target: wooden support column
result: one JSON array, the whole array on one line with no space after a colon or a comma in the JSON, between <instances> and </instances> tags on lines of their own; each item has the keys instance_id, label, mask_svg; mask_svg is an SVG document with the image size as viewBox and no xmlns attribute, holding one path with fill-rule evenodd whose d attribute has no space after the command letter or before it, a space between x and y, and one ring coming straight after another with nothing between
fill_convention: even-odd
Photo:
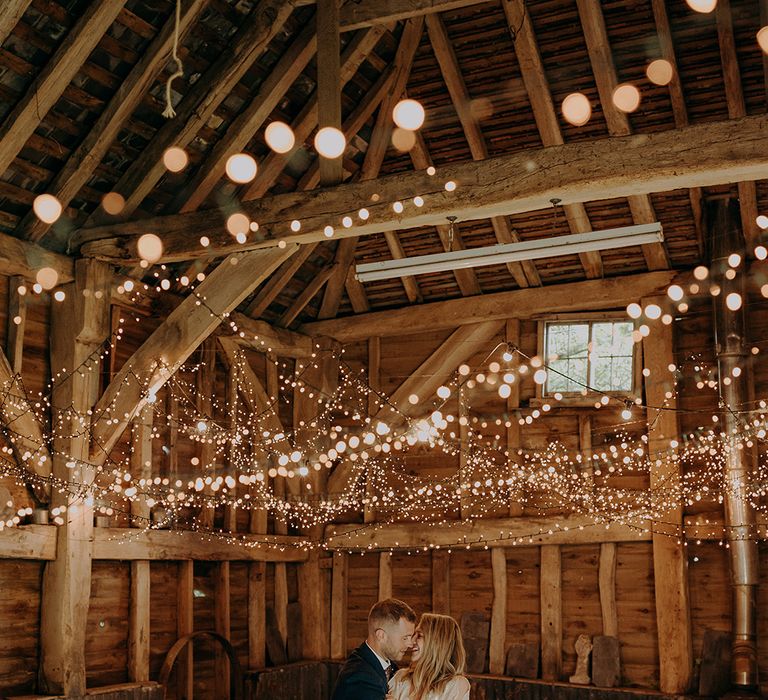
<instances>
[{"instance_id":1,"label":"wooden support column","mask_svg":"<svg viewBox=\"0 0 768 700\"><path fill-rule=\"evenodd\" d=\"M607 636L618 637L618 621L616 601L616 565L617 543L602 543L600 547L599 566L599 591L602 615L603 635Z\"/></svg>"},{"instance_id":2,"label":"wooden support column","mask_svg":"<svg viewBox=\"0 0 768 700\"><path fill-rule=\"evenodd\" d=\"M470 518L472 514L472 496L470 492L472 480L472 474L468 464L469 434L469 413L467 405L467 390L465 384L461 384L457 392L459 425L459 451L458 480L461 491L460 502L460 519Z\"/></svg>"},{"instance_id":3,"label":"wooden support column","mask_svg":"<svg viewBox=\"0 0 768 700\"><path fill-rule=\"evenodd\" d=\"M540 555L541 640L542 677L544 680L559 681L562 674L562 602L561 554L559 545L542 545Z\"/></svg>"},{"instance_id":4,"label":"wooden support column","mask_svg":"<svg viewBox=\"0 0 768 700\"><path fill-rule=\"evenodd\" d=\"M387 552L382 552L379 557L378 588L378 601L392 597L392 555Z\"/></svg>"},{"instance_id":5,"label":"wooden support column","mask_svg":"<svg viewBox=\"0 0 768 700\"><path fill-rule=\"evenodd\" d=\"M227 369L227 395L226 402L229 420L230 431L237 429L239 401L238 388L238 375L236 367L230 366ZM230 445L227 457L227 475L232 477L235 481L235 486L226 490L230 501L237 497L238 481L238 476L235 464L235 447ZM230 532L237 532L237 507L232 504L227 504L224 509L224 529Z\"/></svg>"},{"instance_id":6,"label":"wooden support column","mask_svg":"<svg viewBox=\"0 0 768 700\"><path fill-rule=\"evenodd\" d=\"M510 425L506 429L508 460L511 470L517 462L517 450L521 445L521 429L518 419L517 410L520 405L520 380L516 370L520 364L519 353L512 351L512 358L508 365L509 371L516 377L516 381L510 385L510 395L506 401L506 409ZM521 482L510 490L509 516L516 517L523 515L524 488ZM520 341L520 319L508 319L505 325L505 339L510 347L519 347ZM516 480L516 475L510 474Z\"/></svg>"},{"instance_id":7,"label":"wooden support column","mask_svg":"<svg viewBox=\"0 0 768 700\"><path fill-rule=\"evenodd\" d=\"M317 24L317 70L318 82L317 91L319 128L331 127L341 130L341 84L340 61L339 0L317 0L316 20ZM319 156L320 177L322 185L331 185L340 183L343 177L342 156L332 159Z\"/></svg>"},{"instance_id":8,"label":"wooden support column","mask_svg":"<svg viewBox=\"0 0 768 700\"><path fill-rule=\"evenodd\" d=\"M195 400L198 418L209 424L213 420L212 400L215 382L216 338L208 337L202 342L200 358L201 363L196 375L196 395ZM201 437L196 447L197 455L200 461L199 468L201 477L216 475L214 462L215 448L210 433L206 432ZM198 519L200 527L206 530L213 529L215 511L214 507L204 505L201 509ZM211 496L210 488L206 488L202 495Z\"/></svg>"},{"instance_id":9,"label":"wooden support column","mask_svg":"<svg viewBox=\"0 0 768 700\"><path fill-rule=\"evenodd\" d=\"M368 350L368 384L371 389L379 391L381 383L381 338L377 336L369 337L367 344ZM376 512L375 507L368 500L364 506L364 523L369 523L376 520ZM378 410L378 397L374 392L368 395L368 415L373 416ZM366 483L366 498L371 499L375 494L372 484L367 480Z\"/></svg>"},{"instance_id":10,"label":"wooden support column","mask_svg":"<svg viewBox=\"0 0 768 700\"><path fill-rule=\"evenodd\" d=\"M333 554L332 575L331 618L330 643L330 658L335 659L345 659L347 654L347 615L348 571L348 554L344 552L337 552Z\"/></svg>"},{"instance_id":11,"label":"wooden support column","mask_svg":"<svg viewBox=\"0 0 768 700\"><path fill-rule=\"evenodd\" d=\"M506 554L504 548L492 548L491 553L491 559L493 583L493 597L491 617L489 657L489 673L500 675L504 674L506 657L506 628L507 606L507 573Z\"/></svg>"},{"instance_id":12,"label":"wooden support column","mask_svg":"<svg viewBox=\"0 0 768 700\"><path fill-rule=\"evenodd\" d=\"M214 610L214 619L215 631L227 640L231 641L230 616L230 561L221 561L216 566ZM230 694L230 663L227 654L217 645L215 656L216 700L229 700Z\"/></svg>"},{"instance_id":13,"label":"wooden support column","mask_svg":"<svg viewBox=\"0 0 768 700\"><path fill-rule=\"evenodd\" d=\"M443 614L450 614L450 556L447 550L432 550L432 612Z\"/></svg>"},{"instance_id":14,"label":"wooden support column","mask_svg":"<svg viewBox=\"0 0 768 700\"><path fill-rule=\"evenodd\" d=\"M131 682L149 681L150 644L150 562L146 560L131 561L131 582L129 612L128 672ZM153 405L147 404L134 420L131 445L130 466L134 480L152 479L152 457ZM132 526L137 527L146 527L150 520L150 509L145 500L131 501Z\"/></svg>"},{"instance_id":15,"label":"wooden support column","mask_svg":"<svg viewBox=\"0 0 768 700\"><path fill-rule=\"evenodd\" d=\"M320 553L316 551L311 551L307 561L299 565L298 585L302 616L302 632L303 654L305 659L312 660L327 658L329 652L328 625L327 587L325 575L320 565Z\"/></svg>"},{"instance_id":16,"label":"wooden support column","mask_svg":"<svg viewBox=\"0 0 768 700\"><path fill-rule=\"evenodd\" d=\"M190 560L179 561L178 574L177 603L177 638L190 634L194 631L194 561ZM193 692L194 658L192 644L188 644L181 653L177 662L177 699L182 700L193 700Z\"/></svg>"},{"instance_id":17,"label":"wooden support column","mask_svg":"<svg viewBox=\"0 0 768 700\"><path fill-rule=\"evenodd\" d=\"M79 485L91 483L96 476L89 462L89 434L80 423L97 399L100 375L98 351L108 335L111 272L109 266L95 261L81 259L76 262L76 282L64 287L66 298L52 315L51 336L51 373L64 372L67 376L54 384L52 425L57 426L54 442L53 476L79 490ZM63 524L57 528L56 559L46 565L43 577L40 630L40 686L48 693L77 697L84 695L86 685L84 649L90 590L93 529L93 508L83 492L76 497L53 490L51 506L67 505ZM66 466L74 460L74 469ZM82 367L82 372L72 371Z\"/></svg>"},{"instance_id":18,"label":"wooden support column","mask_svg":"<svg viewBox=\"0 0 768 700\"><path fill-rule=\"evenodd\" d=\"M667 693L683 693L688 690L693 668L693 660L688 582L688 562L680 531L682 524L682 508L678 507L665 513L662 522L653 523L653 550L656 612L658 635L660 675L660 690ZM681 478L679 463L655 457L665 455L670 449L670 441L680 439L676 413L677 403L674 393L666 394L673 388L668 366L675 361L673 326L658 325L650 337L643 339L644 367L651 372L645 379L645 401L648 406L648 450L650 458L650 488L674 489ZM660 296L643 299L643 305L664 302Z\"/></svg>"},{"instance_id":19,"label":"wooden support column","mask_svg":"<svg viewBox=\"0 0 768 700\"><path fill-rule=\"evenodd\" d=\"M265 654L266 646L266 626L265 622L266 596L266 562L250 562L248 572L248 663L250 669L264 668L266 661Z\"/></svg>"},{"instance_id":20,"label":"wooden support column","mask_svg":"<svg viewBox=\"0 0 768 700\"><path fill-rule=\"evenodd\" d=\"M8 314L7 321L6 354L14 376L21 373L23 356L23 347L27 307L27 295L18 294L18 289L25 284L24 277L14 276L9 279Z\"/></svg>"}]
</instances>

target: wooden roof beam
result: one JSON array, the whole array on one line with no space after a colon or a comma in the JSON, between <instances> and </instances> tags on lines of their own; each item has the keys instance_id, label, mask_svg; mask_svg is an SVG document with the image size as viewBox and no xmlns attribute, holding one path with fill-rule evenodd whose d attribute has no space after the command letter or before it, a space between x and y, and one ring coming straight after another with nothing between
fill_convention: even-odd
<instances>
[{"instance_id":1,"label":"wooden roof beam","mask_svg":"<svg viewBox=\"0 0 768 700\"><path fill-rule=\"evenodd\" d=\"M607 122L609 133L613 136L626 136L632 133L627 115L616 108L613 102L613 92L619 83L608 38L604 17L599 3L592 0L577 0L577 5L602 108ZM629 195L628 202L635 224L653 223L657 220L649 195ZM665 248L661 242L641 246L649 270L668 269L669 263Z\"/></svg>"},{"instance_id":2,"label":"wooden roof beam","mask_svg":"<svg viewBox=\"0 0 768 700\"><path fill-rule=\"evenodd\" d=\"M174 37L175 19L172 15L114 94L84 139L70 155L51 183L47 184L46 191L56 196L65 209L86 184L101 162L123 127L165 66L172 49ZM14 235L36 241L42 240L51 226L39 220L31 210L17 225ZM209 0L193 0L181 17L179 32L181 41Z\"/></svg>"},{"instance_id":3,"label":"wooden roof beam","mask_svg":"<svg viewBox=\"0 0 768 700\"><path fill-rule=\"evenodd\" d=\"M665 292L676 276L673 271L657 271L642 274L545 286L545 290L529 288L429 303L419 307L418 313L409 307L305 324L299 329L306 334L330 336L343 343L353 342L372 336L387 336L423 333L451 328L487 320L501 320L509 318L534 318L549 314L582 311L621 309L647 295Z\"/></svg>"},{"instance_id":4,"label":"wooden roof beam","mask_svg":"<svg viewBox=\"0 0 768 700\"><path fill-rule=\"evenodd\" d=\"M456 215L461 221L547 209L553 196L568 204L764 178L768 160L763 144L768 118L762 115L697 125L678 130L603 139L521 151L485 160L443 166L438 179L421 172L404 173L317 191L282 194L241 204L244 213L261 224L262 237L239 244L225 231L222 211L210 210L151 218L79 230L72 244L82 245L82 254L120 263L137 260L136 239L150 230L164 239L164 263L257 248L274 247L278 241L309 243L327 239L323 232L324 225L334 225L337 239L444 223L447 215ZM347 229L339 227L341 217L358 210L361 202L368 202L370 218ZM392 212L391 202L406 199L414 192L421 192L425 202L422 208L408 206L402 214ZM442 183L450 178L459 184L455 192L446 193ZM211 245L204 249L196 242L202 233L210 237ZM302 221L302 230L294 233L289 228L293 218ZM373 193L381 196L379 202L371 202ZM510 177L510 173L526 173L525 177Z\"/></svg>"},{"instance_id":5,"label":"wooden roof beam","mask_svg":"<svg viewBox=\"0 0 768 700\"><path fill-rule=\"evenodd\" d=\"M27 8L31 4L31 0L6 0L3 11L0 15L0 46L11 33L24 14Z\"/></svg>"},{"instance_id":6,"label":"wooden roof beam","mask_svg":"<svg viewBox=\"0 0 768 700\"><path fill-rule=\"evenodd\" d=\"M114 21L125 4L125 0L115 0L111 2L101 2L93 0L53 54L21 100L4 120L0 133L0 174L4 174L48 112L54 105L85 62L104 34Z\"/></svg>"},{"instance_id":7,"label":"wooden roof beam","mask_svg":"<svg viewBox=\"0 0 768 700\"><path fill-rule=\"evenodd\" d=\"M441 72L462 126L473 160L484 160L488 158L488 150L477 119L470 109L471 98L461 73L459 64L443 22L437 14L431 14L426 17L427 28L435 55L440 66ZM539 286L541 282L538 272L532 260L520 263L507 263L507 267L520 287ZM491 221L497 240L501 244L516 242L520 239L512 228L506 216L493 216Z\"/></svg>"},{"instance_id":8,"label":"wooden roof beam","mask_svg":"<svg viewBox=\"0 0 768 700\"><path fill-rule=\"evenodd\" d=\"M652 6L660 45L661 57L671 64L673 71L673 77L668 87L676 127L681 128L689 125L689 121L686 104L678 69L675 50L665 0L652 0ZM689 188L689 195L699 251L703 256L704 250L704 218L703 197L701 187Z\"/></svg>"},{"instance_id":9,"label":"wooden roof beam","mask_svg":"<svg viewBox=\"0 0 768 700\"><path fill-rule=\"evenodd\" d=\"M95 464L102 464L127 425L146 402L149 391L157 391L190 355L219 325L223 317L231 311L264 279L286 259L297 251L297 246L291 245L283 249L230 255L187 297L168 315L166 319L134 353L112 380L93 410L91 461Z\"/></svg>"},{"instance_id":10,"label":"wooden roof beam","mask_svg":"<svg viewBox=\"0 0 768 700\"><path fill-rule=\"evenodd\" d=\"M716 21L729 117L733 119L746 116L746 109L736 49L734 32L730 6L730 0L719 0L716 9ZM748 255L752 255L755 247L760 241L760 230L756 222L758 211L756 182L749 181L737 183L742 229L748 249Z\"/></svg>"},{"instance_id":11,"label":"wooden roof beam","mask_svg":"<svg viewBox=\"0 0 768 700\"><path fill-rule=\"evenodd\" d=\"M410 404L409 397L414 394L424 399L434 395L435 391L451 377L459 365L487 347L503 328L504 321L492 320L460 326L389 396L389 403L379 410L372 418L372 424L381 419L390 425L401 423L406 417L424 410L421 405ZM332 472L328 481L328 493L339 493L344 491L360 466L359 462L343 461ZM374 330L367 337L378 335Z\"/></svg>"},{"instance_id":12,"label":"wooden roof beam","mask_svg":"<svg viewBox=\"0 0 768 700\"><path fill-rule=\"evenodd\" d=\"M423 32L424 20L420 17L408 21L403 31L393 65L394 80L390 89L382 98L369 145L360 173L360 181L366 181L374 179L378 176L391 139L392 129L392 110L404 91L410 74L413 61ZM328 283L318 316L321 319L334 317L337 313L347 276L354 259L358 239L350 238L339 241L336 253L336 267ZM413 277L407 277L402 279L408 300L412 303L421 299L421 294L416 281ZM404 256L395 232L386 232L387 242L393 257Z\"/></svg>"},{"instance_id":13,"label":"wooden roof beam","mask_svg":"<svg viewBox=\"0 0 768 700\"><path fill-rule=\"evenodd\" d=\"M218 58L189 90L176 108L177 115L161 127L144 150L123 175L113 189L125 196L125 205L119 217L124 220L134 213L166 172L162 157L166 149L172 146L184 148L191 142L235 86L266 48L288 19L294 8L293 3L282 0L265 0L256 6L245 20L225 52ZM106 220L106 215L97 212L90 218L96 222Z\"/></svg>"},{"instance_id":14,"label":"wooden roof beam","mask_svg":"<svg viewBox=\"0 0 768 700\"><path fill-rule=\"evenodd\" d=\"M278 322L278 326L288 327L297 318L310 302L328 282L340 264L336 262L323 268L316 273L312 277L301 292L281 316Z\"/></svg>"},{"instance_id":15,"label":"wooden roof beam","mask_svg":"<svg viewBox=\"0 0 768 700\"><path fill-rule=\"evenodd\" d=\"M340 25L342 31L349 31L363 27L400 21L432 13L455 10L488 2L488 0L357 0L353 2L346 2L340 10ZM312 4L315 0L298 0L298 4Z\"/></svg>"},{"instance_id":16,"label":"wooden roof beam","mask_svg":"<svg viewBox=\"0 0 768 700\"><path fill-rule=\"evenodd\" d=\"M502 0L502 5L511 31L516 32L513 36L515 52L543 146L562 145L564 142L535 35L531 18L524 3L511 0ZM564 206L564 211L571 233L583 233L593 230L585 206L581 203ZM598 250L578 254L587 278L600 278L603 271L602 258Z\"/></svg>"}]
</instances>

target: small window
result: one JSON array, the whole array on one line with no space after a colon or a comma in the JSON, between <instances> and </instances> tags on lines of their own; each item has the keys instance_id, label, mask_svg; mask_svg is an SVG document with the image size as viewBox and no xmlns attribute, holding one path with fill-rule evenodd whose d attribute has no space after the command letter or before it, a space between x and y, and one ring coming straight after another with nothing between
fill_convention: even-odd
<instances>
[{"instance_id":1,"label":"small window","mask_svg":"<svg viewBox=\"0 0 768 700\"><path fill-rule=\"evenodd\" d=\"M592 391L615 393L631 393L634 387L634 372L633 365L634 345L632 337L634 326L631 321L594 321L552 322L545 323L545 358L550 369L544 391L548 395L559 393L572 395Z\"/></svg>"}]
</instances>

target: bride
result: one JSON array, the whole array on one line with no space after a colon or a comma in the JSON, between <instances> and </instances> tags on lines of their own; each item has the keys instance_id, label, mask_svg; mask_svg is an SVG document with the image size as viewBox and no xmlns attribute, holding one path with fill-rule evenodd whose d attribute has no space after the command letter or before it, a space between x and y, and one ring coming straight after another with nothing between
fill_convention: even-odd
<instances>
[{"instance_id":1,"label":"bride","mask_svg":"<svg viewBox=\"0 0 768 700\"><path fill-rule=\"evenodd\" d=\"M394 700L469 700L470 684L463 674L465 668L466 656L459 627L453 618L445 615L425 613L421 617L412 639L412 652L410 666L397 672L389 682L390 694L386 697Z\"/></svg>"}]
</instances>

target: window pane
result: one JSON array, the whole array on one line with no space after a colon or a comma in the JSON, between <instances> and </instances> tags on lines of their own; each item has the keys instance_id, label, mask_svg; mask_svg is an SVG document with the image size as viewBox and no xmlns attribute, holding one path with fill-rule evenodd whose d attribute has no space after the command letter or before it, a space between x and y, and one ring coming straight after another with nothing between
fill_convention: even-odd
<instances>
[{"instance_id":1,"label":"window pane","mask_svg":"<svg viewBox=\"0 0 768 700\"><path fill-rule=\"evenodd\" d=\"M548 372L547 381L547 386L546 390L548 393L563 392L569 392L567 379L568 371L568 360L556 360L549 363L550 369L554 371Z\"/></svg>"},{"instance_id":2,"label":"window pane","mask_svg":"<svg viewBox=\"0 0 768 700\"><path fill-rule=\"evenodd\" d=\"M611 389L615 391L631 391L633 383L632 360L632 356L628 357L621 357L613 358L612 365Z\"/></svg>"},{"instance_id":3,"label":"window pane","mask_svg":"<svg viewBox=\"0 0 768 700\"><path fill-rule=\"evenodd\" d=\"M609 357L594 357L591 363L591 370L590 385L595 389L601 391L610 391L613 389L612 384L612 359Z\"/></svg>"},{"instance_id":4,"label":"window pane","mask_svg":"<svg viewBox=\"0 0 768 700\"><path fill-rule=\"evenodd\" d=\"M580 392L587 383L587 359L570 359L567 373L570 380L568 383L569 387L567 392Z\"/></svg>"},{"instance_id":5,"label":"window pane","mask_svg":"<svg viewBox=\"0 0 768 700\"><path fill-rule=\"evenodd\" d=\"M569 324L569 338L568 357L586 357L589 339L589 324Z\"/></svg>"},{"instance_id":6,"label":"window pane","mask_svg":"<svg viewBox=\"0 0 768 700\"><path fill-rule=\"evenodd\" d=\"M547 338L547 348L546 353L548 359L554 356L565 358L567 356L568 350L568 334L569 336L568 326L563 324L549 324L546 326Z\"/></svg>"}]
</instances>

